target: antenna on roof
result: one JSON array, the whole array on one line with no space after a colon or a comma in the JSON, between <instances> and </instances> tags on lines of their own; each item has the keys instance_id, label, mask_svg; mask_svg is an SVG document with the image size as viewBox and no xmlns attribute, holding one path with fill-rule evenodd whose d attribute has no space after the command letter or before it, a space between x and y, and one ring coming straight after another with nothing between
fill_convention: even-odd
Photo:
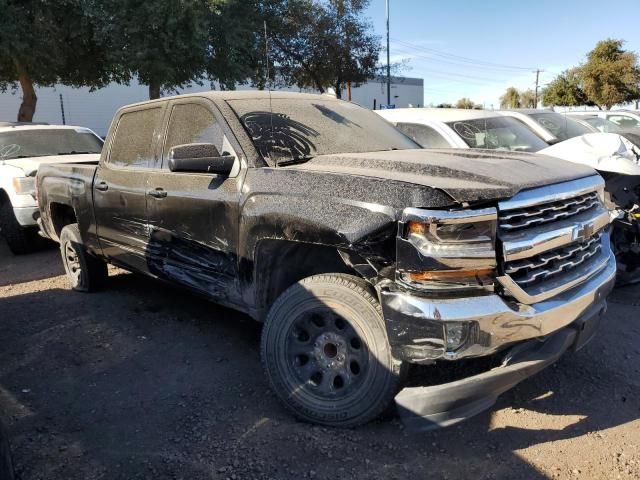
<instances>
[{"instance_id":1,"label":"antenna on roof","mask_svg":"<svg viewBox=\"0 0 640 480\"><path fill-rule=\"evenodd\" d=\"M268 91L269 97L270 123L271 136L271 140L273 140L273 114L271 94L271 84L269 72L269 49L267 29L267 24L265 19L264 24L265 52L266 64L266 83ZM274 160L276 169L278 165L278 160L277 155L274 155Z\"/></svg>"}]
</instances>

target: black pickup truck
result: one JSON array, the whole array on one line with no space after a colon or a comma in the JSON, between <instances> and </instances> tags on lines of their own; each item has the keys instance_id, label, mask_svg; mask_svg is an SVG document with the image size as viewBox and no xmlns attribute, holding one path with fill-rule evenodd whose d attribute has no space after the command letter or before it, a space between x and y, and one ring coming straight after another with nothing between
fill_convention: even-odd
<instances>
[{"instance_id":1,"label":"black pickup truck","mask_svg":"<svg viewBox=\"0 0 640 480\"><path fill-rule=\"evenodd\" d=\"M374 418L395 402L404 421L426 429L455 423L493 405L499 394L556 360L565 351L583 346L591 337L604 312L616 269L608 238L609 216L602 203L603 181L589 168L537 155L487 151L423 150L372 111L328 96L261 92L213 92L167 98L124 107L115 114L99 164L42 165L37 177L41 232L60 243L62 258L73 289L88 292L105 283L106 262L184 287L264 322L261 352L267 379L282 402L301 419L326 425L355 426ZM445 363L463 360L472 364L480 357L493 357L469 377L442 384L402 388L404 366L418 363L436 371Z\"/></svg>"}]
</instances>

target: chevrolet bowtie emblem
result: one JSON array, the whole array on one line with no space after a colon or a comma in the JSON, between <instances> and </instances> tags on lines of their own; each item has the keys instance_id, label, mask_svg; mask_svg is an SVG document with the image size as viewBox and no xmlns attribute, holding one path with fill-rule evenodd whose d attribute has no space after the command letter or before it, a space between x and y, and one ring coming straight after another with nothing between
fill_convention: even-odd
<instances>
[{"instance_id":1,"label":"chevrolet bowtie emblem","mask_svg":"<svg viewBox=\"0 0 640 480\"><path fill-rule=\"evenodd\" d=\"M590 223L577 226L573 229L573 233L572 238L574 242L578 240L583 241L594 235L595 229L594 223Z\"/></svg>"}]
</instances>

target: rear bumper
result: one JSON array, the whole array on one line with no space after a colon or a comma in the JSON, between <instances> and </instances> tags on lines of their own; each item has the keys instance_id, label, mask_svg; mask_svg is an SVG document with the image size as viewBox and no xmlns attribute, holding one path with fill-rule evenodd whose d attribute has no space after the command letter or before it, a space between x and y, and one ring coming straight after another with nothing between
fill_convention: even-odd
<instances>
[{"instance_id":1,"label":"rear bumper","mask_svg":"<svg viewBox=\"0 0 640 480\"><path fill-rule=\"evenodd\" d=\"M397 395L395 400L401 418L406 427L413 431L424 431L456 424L489 408L495 403L499 395L510 389L523 380L537 373L558 360L564 352L570 349L579 349L593 337L604 311L596 308L591 308L577 321L546 338L544 341L534 340L518 345L507 352L501 366L480 374L446 384L426 387L417 387L405 388Z\"/></svg>"},{"instance_id":2,"label":"rear bumper","mask_svg":"<svg viewBox=\"0 0 640 480\"><path fill-rule=\"evenodd\" d=\"M395 357L413 363L431 363L438 359L452 360L490 355L511 345L536 338L544 337L571 324L591 311L603 311L606 307L606 298L614 286L616 271L615 258L611 252L604 268L585 282L550 299L531 305L520 304L495 294L475 297L454 299L438 299L413 296L404 292L381 291L382 304L389 340Z\"/></svg>"},{"instance_id":3,"label":"rear bumper","mask_svg":"<svg viewBox=\"0 0 640 480\"><path fill-rule=\"evenodd\" d=\"M25 227L37 226L37 218L39 218L39 211L38 207L13 207L14 214L19 225Z\"/></svg>"}]
</instances>

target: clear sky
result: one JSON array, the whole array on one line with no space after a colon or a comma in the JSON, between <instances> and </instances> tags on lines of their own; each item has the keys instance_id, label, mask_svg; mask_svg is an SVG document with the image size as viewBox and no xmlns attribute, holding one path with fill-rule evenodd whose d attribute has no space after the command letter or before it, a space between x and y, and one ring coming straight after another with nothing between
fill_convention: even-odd
<instances>
[{"instance_id":1,"label":"clear sky","mask_svg":"<svg viewBox=\"0 0 640 480\"><path fill-rule=\"evenodd\" d=\"M540 76L541 87L557 74L584 61L586 53L600 40L607 38L625 39L625 48L640 53L640 0L619 0L609 2L601 0L478 0L390 0L390 29L392 62L407 59L409 68L403 71L401 75L424 78L425 88L425 104L453 103L464 95L490 109L492 104L498 107L500 97L509 85L522 89L533 88L535 84L535 68L546 70ZM377 34L385 36L385 0L372 0L368 12Z\"/></svg>"}]
</instances>

